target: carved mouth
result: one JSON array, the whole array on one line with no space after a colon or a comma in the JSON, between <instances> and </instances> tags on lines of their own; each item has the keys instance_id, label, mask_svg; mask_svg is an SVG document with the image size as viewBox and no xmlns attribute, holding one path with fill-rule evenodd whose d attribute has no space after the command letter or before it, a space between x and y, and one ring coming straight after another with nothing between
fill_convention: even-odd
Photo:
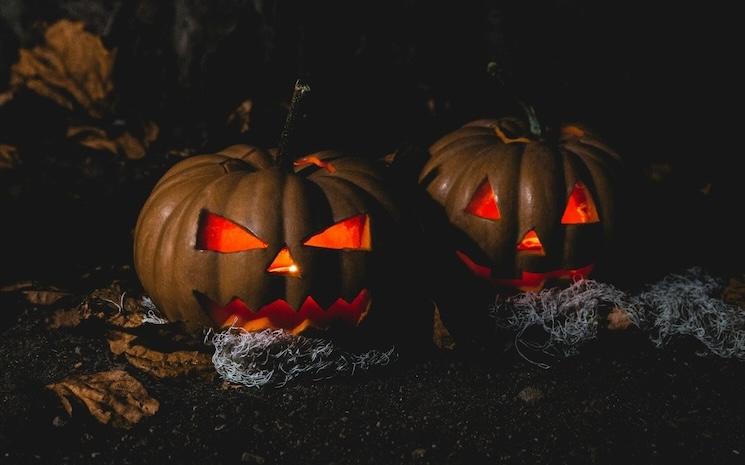
<instances>
[{"instance_id":1,"label":"carved mouth","mask_svg":"<svg viewBox=\"0 0 745 465\"><path fill-rule=\"evenodd\" d=\"M586 277L592 273L595 264L590 264L586 266L574 269L562 269L545 272L536 272L522 271L520 278L498 278L492 277L492 269L488 267L476 263L463 252L457 251L456 254L459 258L471 271L475 276L488 281L499 287L515 288L525 292L530 291L536 291L542 289L549 280L568 280L572 281Z\"/></svg>"},{"instance_id":2,"label":"carved mouth","mask_svg":"<svg viewBox=\"0 0 745 465\"><path fill-rule=\"evenodd\" d=\"M199 291L194 291L197 298L216 324L222 327L230 326L243 328L250 331L255 331L268 328L277 329L284 329L296 334L301 332L310 326L323 329L338 323L356 326L365 318L369 310L371 302L370 294L367 289L362 289L352 301L339 298L327 308L322 308L311 296L307 297L299 309L295 310L285 299L278 299L255 310L251 309L244 301L237 297L232 298L226 305L220 305Z\"/></svg>"}]
</instances>

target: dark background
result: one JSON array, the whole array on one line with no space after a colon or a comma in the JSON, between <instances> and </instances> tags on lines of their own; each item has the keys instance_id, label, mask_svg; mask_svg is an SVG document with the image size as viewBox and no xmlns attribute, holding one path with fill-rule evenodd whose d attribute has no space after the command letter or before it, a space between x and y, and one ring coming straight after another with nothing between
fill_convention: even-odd
<instances>
[{"instance_id":1,"label":"dark background","mask_svg":"<svg viewBox=\"0 0 745 465\"><path fill-rule=\"evenodd\" d=\"M305 150L334 146L377 158L407 144L425 146L471 119L517 112L513 98L486 74L486 63L496 60L515 92L534 104L545 125L568 120L582 120L605 136L624 156L629 167L627 190L623 194L627 213L618 266L619 273L654 275L694 264L737 270L742 256L740 148L736 146L738 116L736 15L712 5L646 2L597 2L588 0L440 2L421 0L358 2L351 1L187 0L166 1L4 0L0 6L0 89L5 88L19 48L39 44L46 26L61 18L80 20L111 49L116 48L114 110L103 123L126 125L151 119L160 125L160 136L141 161L84 149L64 139L65 124L76 116L27 91L0 108L0 142L19 147L20 164L0 174L0 283L23 279L56 280L78 275L70 271L131 263L131 232L139 209L158 177L185 154L214 150L238 142L275 145L294 81L300 75L310 78L314 97L301 133ZM226 118L245 99L253 101L249 131L242 132Z\"/></svg>"}]
</instances>

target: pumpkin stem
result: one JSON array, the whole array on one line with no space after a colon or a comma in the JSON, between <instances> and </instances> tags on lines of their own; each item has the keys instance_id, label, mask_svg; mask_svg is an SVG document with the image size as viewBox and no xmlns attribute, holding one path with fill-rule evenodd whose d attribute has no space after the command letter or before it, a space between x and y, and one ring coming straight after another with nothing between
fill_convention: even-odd
<instances>
[{"instance_id":1,"label":"pumpkin stem","mask_svg":"<svg viewBox=\"0 0 745 465\"><path fill-rule=\"evenodd\" d=\"M291 144L293 136L297 129L297 123L303 116L301 108L304 99L311 90L310 85L302 81L302 79L298 79L295 84L293 94L284 126L280 135L280 139L277 153L275 157L275 163L285 172L293 172L293 162L295 158L294 148Z\"/></svg>"},{"instance_id":2,"label":"pumpkin stem","mask_svg":"<svg viewBox=\"0 0 745 465\"><path fill-rule=\"evenodd\" d=\"M522 108L524 113L528 120L530 133L537 138L541 138L543 134L542 126L536 114L535 108L531 105L519 98L516 98L517 101Z\"/></svg>"},{"instance_id":3,"label":"pumpkin stem","mask_svg":"<svg viewBox=\"0 0 745 465\"><path fill-rule=\"evenodd\" d=\"M507 94L517 102L521 108L528 122L528 127L530 134L537 138L541 138L543 134L543 126L538 118L534 107L525 101L507 84L508 78L506 77L507 71L501 68L496 62L492 61L487 64L487 72Z\"/></svg>"}]
</instances>

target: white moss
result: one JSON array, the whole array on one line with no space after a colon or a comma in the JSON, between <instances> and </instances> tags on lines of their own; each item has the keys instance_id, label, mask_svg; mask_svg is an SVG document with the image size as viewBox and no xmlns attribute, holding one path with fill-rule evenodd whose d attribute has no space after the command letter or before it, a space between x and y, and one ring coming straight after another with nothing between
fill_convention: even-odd
<instances>
[{"instance_id":1,"label":"white moss","mask_svg":"<svg viewBox=\"0 0 745 465\"><path fill-rule=\"evenodd\" d=\"M339 349L330 341L291 334L282 330L269 329L256 332L249 332L239 328L231 328L220 332L207 334L206 339L214 346L215 350L212 360L219 375L227 381L251 387L261 387L266 385L283 386L290 381L301 376L308 376L315 380L325 379L342 375L353 375L358 371L365 371L371 368L388 365L396 356L393 348L387 351L372 350L361 353L352 353Z\"/></svg>"}]
</instances>

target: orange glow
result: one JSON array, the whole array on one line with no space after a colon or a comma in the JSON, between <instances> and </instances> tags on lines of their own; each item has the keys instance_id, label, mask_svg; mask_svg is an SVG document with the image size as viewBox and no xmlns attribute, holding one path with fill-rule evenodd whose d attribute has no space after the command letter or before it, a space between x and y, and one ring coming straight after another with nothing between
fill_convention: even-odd
<instances>
[{"instance_id":1,"label":"orange glow","mask_svg":"<svg viewBox=\"0 0 745 465\"><path fill-rule=\"evenodd\" d=\"M372 300L370 294L366 289L362 289L355 298L350 301L339 298L327 308L321 307L312 296L308 296L298 309L294 308L283 299L278 299L264 305L257 309L249 308L244 301L236 296L223 306L213 301L204 295L206 308L217 325L224 327L240 327L248 331L257 331L269 328L275 329L280 328L298 334L310 327L325 328L337 324L356 326L365 318L370 308Z\"/></svg>"},{"instance_id":2,"label":"orange glow","mask_svg":"<svg viewBox=\"0 0 745 465\"><path fill-rule=\"evenodd\" d=\"M580 138L585 136L585 131L576 126L564 126L561 130L561 134L565 136L575 137Z\"/></svg>"},{"instance_id":3,"label":"orange glow","mask_svg":"<svg viewBox=\"0 0 745 465\"><path fill-rule=\"evenodd\" d=\"M579 279L585 278L591 274L595 266L591 264L577 269L565 269L539 273L523 271L520 279L496 279L494 283L499 286L518 289L524 292L537 291L542 289L548 280L556 280L575 281Z\"/></svg>"},{"instance_id":4,"label":"orange glow","mask_svg":"<svg viewBox=\"0 0 745 465\"><path fill-rule=\"evenodd\" d=\"M302 167L310 165L314 165L320 168L326 169L330 173L334 173L337 169L329 162L324 161L315 156L306 156L295 161L294 166L298 167Z\"/></svg>"},{"instance_id":5,"label":"orange glow","mask_svg":"<svg viewBox=\"0 0 745 465\"><path fill-rule=\"evenodd\" d=\"M499 127L494 127L494 131L497 136L504 144L521 143L529 143L532 141L528 138L524 137L515 138L511 138L504 133Z\"/></svg>"},{"instance_id":6,"label":"orange glow","mask_svg":"<svg viewBox=\"0 0 745 465\"><path fill-rule=\"evenodd\" d=\"M541 242L537 234L534 229L530 229L532 230L528 231L517 246L517 250L520 252L526 252L526 253L544 256L545 252Z\"/></svg>"},{"instance_id":7,"label":"orange glow","mask_svg":"<svg viewBox=\"0 0 745 465\"><path fill-rule=\"evenodd\" d=\"M246 322L240 326L247 331L257 331L271 327L271 320L267 317L262 317ZM233 319L234 323L235 325L235 321L239 320L239 316L235 316Z\"/></svg>"},{"instance_id":8,"label":"orange glow","mask_svg":"<svg viewBox=\"0 0 745 465\"><path fill-rule=\"evenodd\" d=\"M288 247L283 247L266 270L270 273L291 276L299 276L300 271L299 267L295 262L290 253Z\"/></svg>"},{"instance_id":9,"label":"orange glow","mask_svg":"<svg viewBox=\"0 0 745 465\"><path fill-rule=\"evenodd\" d=\"M267 244L261 240L245 228L223 217L212 213L207 213L202 215L197 236L197 248L203 250L207 250L225 253L230 253L262 248L266 248Z\"/></svg>"},{"instance_id":10,"label":"orange glow","mask_svg":"<svg viewBox=\"0 0 745 465\"><path fill-rule=\"evenodd\" d=\"M498 220L501 216L498 206L498 200L487 178L486 177L474 194L465 211L470 214L479 217L492 220Z\"/></svg>"},{"instance_id":11,"label":"orange glow","mask_svg":"<svg viewBox=\"0 0 745 465\"><path fill-rule=\"evenodd\" d=\"M310 319L305 319L296 326L289 331L294 335L297 335L301 333L310 326L311 326L311 322L312 323Z\"/></svg>"},{"instance_id":12,"label":"orange glow","mask_svg":"<svg viewBox=\"0 0 745 465\"><path fill-rule=\"evenodd\" d=\"M596 223L600 221L595 204L590 193L584 184L577 182L574 187L571 193L564 213L561 220L561 224L577 224Z\"/></svg>"},{"instance_id":13,"label":"orange glow","mask_svg":"<svg viewBox=\"0 0 745 465\"><path fill-rule=\"evenodd\" d=\"M491 270L490 268L476 263L469 257L464 253L456 250L456 254L467 267L478 277L486 279L491 279Z\"/></svg>"},{"instance_id":14,"label":"orange glow","mask_svg":"<svg viewBox=\"0 0 745 465\"><path fill-rule=\"evenodd\" d=\"M370 221L368 215L364 214L360 214L343 220L312 236L304 242L304 245L315 247L334 249L354 249L371 250L371 244Z\"/></svg>"},{"instance_id":15,"label":"orange glow","mask_svg":"<svg viewBox=\"0 0 745 465\"><path fill-rule=\"evenodd\" d=\"M496 278L492 277L492 271L489 267L475 263L472 259L462 252L456 251L458 257L473 273L478 278L480 278L500 288L511 289L517 289L525 292L541 290L545 286L547 282L560 281L575 281L582 278L585 278L591 274L594 268L593 264L574 269L561 269L544 272L538 272L522 271L520 278Z\"/></svg>"}]
</instances>

